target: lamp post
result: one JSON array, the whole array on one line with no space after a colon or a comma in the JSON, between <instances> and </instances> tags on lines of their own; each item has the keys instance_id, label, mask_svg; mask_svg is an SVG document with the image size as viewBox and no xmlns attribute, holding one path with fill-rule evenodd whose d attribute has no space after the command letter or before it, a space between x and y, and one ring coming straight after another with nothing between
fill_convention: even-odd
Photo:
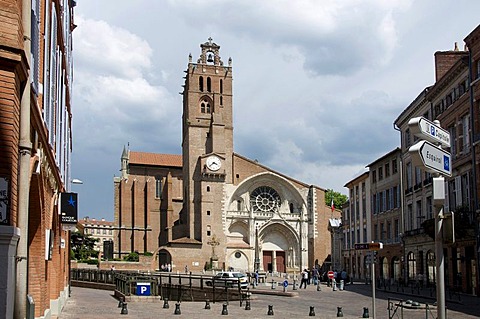
<instances>
[{"instance_id":1,"label":"lamp post","mask_svg":"<svg viewBox=\"0 0 480 319\"><path fill-rule=\"evenodd\" d=\"M260 262L259 255L259 250L258 233L258 225L256 225L255 228L255 248L254 265L254 270L255 272L259 271L259 266Z\"/></svg>"},{"instance_id":2,"label":"lamp post","mask_svg":"<svg viewBox=\"0 0 480 319\"><path fill-rule=\"evenodd\" d=\"M72 245L71 240L71 230L75 228L75 226L69 225L63 225L62 228L68 232L68 245L64 245L69 248L68 249L68 255L67 253L68 259L68 297L71 297L71 257L70 252L72 248L71 245ZM83 181L79 179L70 179L70 184L83 184ZM71 187L70 185L69 189L69 191ZM77 204L77 209L78 207L78 202Z\"/></svg>"}]
</instances>

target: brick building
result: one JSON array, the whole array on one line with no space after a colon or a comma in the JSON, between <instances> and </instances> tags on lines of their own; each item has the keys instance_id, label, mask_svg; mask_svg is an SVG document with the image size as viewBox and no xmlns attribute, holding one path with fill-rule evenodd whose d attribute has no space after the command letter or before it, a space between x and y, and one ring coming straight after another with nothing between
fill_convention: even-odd
<instances>
[{"instance_id":1,"label":"brick building","mask_svg":"<svg viewBox=\"0 0 480 319\"><path fill-rule=\"evenodd\" d=\"M27 294L34 303L35 317L48 317L59 313L68 295L69 245L68 232L63 230L58 212L59 194L67 190L70 177L70 157L72 145L71 124L72 49L73 13L74 1L20 1L6 0L0 2L0 132L0 267L0 318L25 318L32 309L27 301Z\"/></svg>"},{"instance_id":2,"label":"brick building","mask_svg":"<svg viewBox=\"0 0 480 319\"><path fill-rule=\"evenodd\" d=\"M261 270L281 273L299 271L304 267L325 266L331 250L330 234L328 230L329 218L341 217L339 211L332 212L325 202L324 189L294 179L234 152L233 143L233 108L232 65L231 58L225 66L219 54L220 47L210 40L201 45L201 54L195 64L190 55L185 77L183 96L182 141L182 155L156 154L123 150L121 161L122 176L114 178L115 196L115 225L120 229L115 233L116 254L124 254L134 251L158 254L158 266L170 262L175 270L183 271L185 266L194 271L210 267L219 268L231 267L245 271Z\"/></svg>"}]
</instances>

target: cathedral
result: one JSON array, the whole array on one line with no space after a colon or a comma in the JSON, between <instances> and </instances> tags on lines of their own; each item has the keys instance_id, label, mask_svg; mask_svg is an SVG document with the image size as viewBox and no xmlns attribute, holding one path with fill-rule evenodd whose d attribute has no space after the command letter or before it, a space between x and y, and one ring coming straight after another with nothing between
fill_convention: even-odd
<instances>
[{"instance_id":1,"label":"cathedral","mask_svg":"<svg viewBox=\"0 0 480 319\"><path fill-rule=\"evenodd\" d=\"M233 145L233 71L231 58L224 64L220 55L220 47L210 39L202 44L199 58L194 63L190 54L183 87L182 145L182 155L139 152L124 148L121 157L121 177L114 177L114 221L117 228L115 236L115 257L122 257L131 252L152 253L156 259L156 268L170 264L173 271L200 271L206 269L233 269L248 272L257 270L279 273L298 272L305 268L320 267L327 270L330 266L331 238L329 223L332 218L340 218L341 212L333 209L325 202L325 189L299 181L234 152Z\"/></svg>"}]
</instances>

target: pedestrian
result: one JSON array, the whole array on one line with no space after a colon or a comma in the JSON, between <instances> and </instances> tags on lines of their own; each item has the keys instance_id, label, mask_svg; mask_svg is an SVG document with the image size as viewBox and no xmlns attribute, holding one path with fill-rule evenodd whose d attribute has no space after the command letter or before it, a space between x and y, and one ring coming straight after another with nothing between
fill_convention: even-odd
<instances>
[{"instance_id":1,"label":"pedestrian","mask_svg":"<svg viewBox=\"0 0 480 319\"><path fill-rule=\"evenodd\" d=\"M299 288L301 289L302 287L303 285L305 290L306 289L309 275L309 273L307 269L303 269L305 270L301 273L301 283Z\"/></svg>"},{"instance_id":2,"label":"pedestrian","mask_svg":"<svg viewBox=\"0 0 480 319\"><path fill-rule=\"evenodd\" d=\"M113 265L111 265L111 271L115 271L115 266Z\"/></svg>"},{"instance_id":3,"label":"pedestrian","mask_svg":"<svg viewBox=\"0 0 480 319\"><path fill-rule=\"evenodd\" d=\"M259 275L258 270L257 270L254 275L254 286L256 287L258 285Z\"/></svg>"},{"instance_id":4,"label":"pedestrian","mask_svg":"<svg viewBox=\"0 0 480 319\"><path fill-rule=\"evenodd\" d=\"M188 274L188 265L185 265L185 274Z\"/></svg>"},{"instance_id":5,"label":"pedestrian","mask_svg":"<svg viewBox=\"0 0 480 319\"><path fill-rule=\"evenodd\" d=\"M170 263L168 263L167 266L167 271L170 272L171 272L172 267Z\"/></svg>"},{"instance_id":6,"label":"pedestrian","mask_svg":"<svg viewBox=\"0 0 480 319\"><path fill-rule=\"evenodd\" d=\"M316 285L318 284L318 269L315 267L313 270L313 284Z\"/></svg>"}]
</instances>

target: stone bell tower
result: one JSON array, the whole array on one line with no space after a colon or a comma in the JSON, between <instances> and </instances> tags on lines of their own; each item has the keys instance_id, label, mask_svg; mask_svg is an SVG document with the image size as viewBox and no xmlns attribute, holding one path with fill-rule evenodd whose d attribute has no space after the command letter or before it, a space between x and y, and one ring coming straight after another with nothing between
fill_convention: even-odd
<instances>
[{"instance_id":1,"label":"stone bell tower","mask_svg":"<svg viewBox=\"0 0 480 319\"><path fill-rule=\"evenodd\" d=\"M221 246L225 241L222 218L224 191L225 184L232 183L233 128L232 93L232 67L230 58L226 67L220 56L220 47L209 38L207 42L200 45L201 53L196 63L192 62L192 57L190 53L188 67L186 71L183 95L182 144L184 196L183 200L184 206L180 217L180 221L187 237L200 241L205 244L214 236Z\"/></svg>"}]
</instances>

